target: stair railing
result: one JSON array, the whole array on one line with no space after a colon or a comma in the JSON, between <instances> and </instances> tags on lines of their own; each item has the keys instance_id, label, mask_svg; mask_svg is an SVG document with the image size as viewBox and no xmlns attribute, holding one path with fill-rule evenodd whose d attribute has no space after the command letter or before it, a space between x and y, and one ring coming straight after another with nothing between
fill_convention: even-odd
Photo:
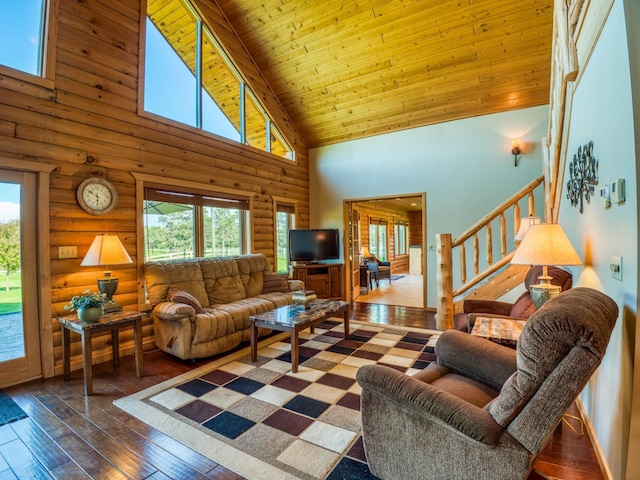
<instances>
[{"instance_id":1,"label":"stair railing","mask_svg":"<svg viewBox=\"0 0 640 480\"><path fill-rule=\"evenodd\" d=\"M484 217L453 241L450 233L436 234L436 248L437 270L436 274L437 296L437 312L436 321L438 330L445 330L453 327L453 321L455 313L454 299L463 294L476 285L508 264L516 250L507 252L508 245L507 238L507 219L508 211L512 209L514 232L514 237L520 227L521 216L519 203L521 199L528 197L528 215L535 215L535 203L534 192L543 182L544 177L541 176L527 185ZM467 281L467 250L465 244L466 240L472 240L473 267L474 277ZM461 286L454 290L453 283L453 268L454 248L458 252L460 268L459 277ZM480 272L480 242L479 238L484 231L485 241L485 259L488 266L484 271ZM498 237L500 245L500 258L494 261L494 237ZM494 235L492 223L495 219L499 220L499 233Z\"/></svg>"}]
</instances>

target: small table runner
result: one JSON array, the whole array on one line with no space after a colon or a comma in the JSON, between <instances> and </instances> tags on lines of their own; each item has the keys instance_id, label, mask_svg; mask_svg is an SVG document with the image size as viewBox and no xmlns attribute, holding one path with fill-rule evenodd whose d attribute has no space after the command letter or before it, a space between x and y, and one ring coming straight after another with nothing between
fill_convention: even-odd
<instances>
[{"instance_id":1,"label":"small table runner","mask_svg":"<svg viewBox=\"0 0 640 480\"><path fill-rule=\"evenodd\" d=\"M477 336L482 337L501 344L512 347L516 345L526 321L522 320L515 320L503 318L487 317L477 317L472 330L471 334Z\"/></svg>"}]
</instances>

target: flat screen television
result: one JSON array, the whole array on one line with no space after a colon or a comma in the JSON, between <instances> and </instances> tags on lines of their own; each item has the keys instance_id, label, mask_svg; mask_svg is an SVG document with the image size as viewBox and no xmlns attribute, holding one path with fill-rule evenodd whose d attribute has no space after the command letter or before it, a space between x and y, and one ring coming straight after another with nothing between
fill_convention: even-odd
<instances>
[{"instance_id":1,"label":"flat screen television","mask_svg":"<svg viewBox=\"0 0 640 480\"><path fill-rule=\"evenodd\" d=\"M338 229L293 229L289 231L289 257L290 261L308 262L320 262L326 260L340 258L339 241L339 233Z\"/></svg>"}]
</instances>

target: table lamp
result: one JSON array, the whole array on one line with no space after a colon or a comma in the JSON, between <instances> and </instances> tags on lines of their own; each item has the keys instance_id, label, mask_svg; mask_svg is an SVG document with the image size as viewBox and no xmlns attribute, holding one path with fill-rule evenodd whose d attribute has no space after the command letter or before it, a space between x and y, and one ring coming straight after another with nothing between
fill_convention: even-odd
<instances>
[{"instance_id":1,"label":"table lamp","mask_svg":"<svg viewBox=\"0 0 640 480\"><path fill-rule=\"evenodd\" d=\"M103 266L127 264L133 263L132 260L117 235L104 234L96 236L80 266ZM123 306L118 305L112 297L117 290L118 284L118 277L112 277L110 271L105 271L104 278L100 278L96 281L100 292L106 294L107 301L103 307L105 313L121 311Z\"/></svg>"},{"instance_id":2,"label":"table lamp","mask_svg":"<svg viewBox=\"0 0 640 480\"><path fill-rule=\"evenodd\" d=\"M581 265L581 261L562 228L559 224L542 223L537 225L530 225L528 231L522 240L510 263L518 265L541 265L543 269L539 284L530 286L530 293L534 304L538 309L548 300L561 292L561 287L551 284L552 277L548 276L548 265L560 266Z\"/></svg>"},{"instance_id":3,"label":"table lamp","mask_svg":"<svg viewBox=\"0 0 640 480\"><path fill-rule=\"evenodd\" d=\"M368 247L364 246L362 248L361 246L360 253L361 261L366 264L368 260L372 256L370 252Z\"/></svg>"},{"instance_id":4,"label":"table lamp","mask_svg":"<svg viewBox=\"0 0 640 480\"><path fill-rule=\"evenodd\" d=\"M519 243L521 242L531 226L541 224L541 220L539 217L531 216L521 218L520 225L518 231L515 236L514 241Z\"/></svg>"}]
</instances>

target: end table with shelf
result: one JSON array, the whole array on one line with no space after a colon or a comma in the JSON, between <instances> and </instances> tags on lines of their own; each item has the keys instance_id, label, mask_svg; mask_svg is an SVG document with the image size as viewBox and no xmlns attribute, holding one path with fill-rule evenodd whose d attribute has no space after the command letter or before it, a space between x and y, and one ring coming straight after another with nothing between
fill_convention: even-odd
<instances>
[{"instance_id":1,"label":"end table with shelf","mask_svg":"<svg viewBox=\"0 0 640 480\"><path fill-rule=\"evenodd\" d=\"M64 380L70 380L70 363L71 359L70 348L70 332L75 332L81 336L84 377L84 391L87 396L92 395L92 345L91 340L94 335L111 331L113 364L115 368L119 366L119 337L118 333L121 328L133 327L134 339L136 371L137 378L143 376L142 327L142 319L147 315L143 312L127 310L117 312L106 313L95 323L84 323L79 320L76 314L61 316L57 318L62 328L63 360Z\"/></svg>"}]
</instances>

